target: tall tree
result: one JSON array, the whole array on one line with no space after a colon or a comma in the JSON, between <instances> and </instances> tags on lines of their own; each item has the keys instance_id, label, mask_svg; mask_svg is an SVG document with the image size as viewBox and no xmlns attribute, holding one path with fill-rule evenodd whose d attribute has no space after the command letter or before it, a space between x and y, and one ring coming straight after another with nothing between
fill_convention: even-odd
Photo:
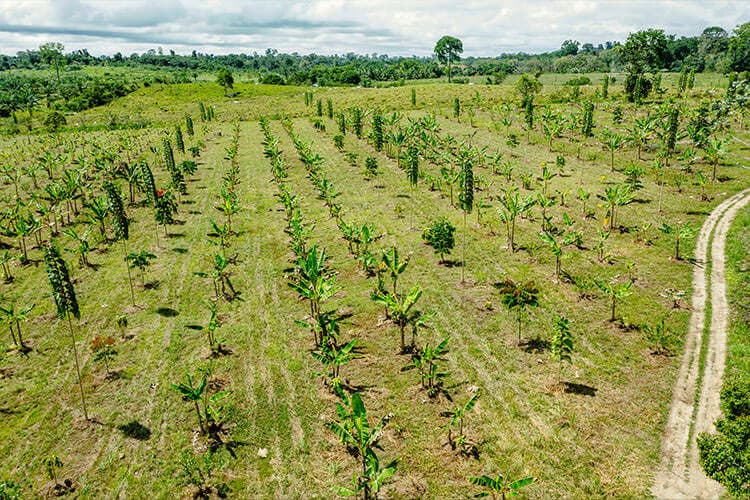
<instances>
[{"instance_id":1,"label":"tall tree","mask_svg":"<svg viewBox=\"0 0 750 500\"><path fill-rule=\"evenodd\" d=\"M85 419L88 420L87 408L83 389L77 352L75 335L73 329L71 317L80 318L80 311L76 296L74 287L69 275L66 263L61 257L57 248L51 245L44 245L43 249L46 273L52 289L52 294L56 305L58 317L62 319L67 318L74 356L77 376Z\"/></svg>"},{"instance_id":2,"label":"tall tree","mask_svg":"<svg viewBox=\"0 0 750 500\"><path fill-rule=\"evenodd\" d=\"M434 52L439 62L447 65L448 75L448 82L451 83L451 76L452 64L460 61L460 54L463 53L463 46L462 41L454 37L446 35L439 39L434 48Z\"/></svg>"},{"instance_id":3,"label":"tall tree","mask_svg":"<svg viewBox=\"0 0 750 500\"><path fill-rule=\"evenodd\" d=\"M41 45L39 48L39 56L42 60L44 62L54 66L56 72L56 76L59 84L61 83L60 74L60 67L64 62L65 58L63 53L64 45L58 42L49 42Z\"/></svg>"}]
</instances>

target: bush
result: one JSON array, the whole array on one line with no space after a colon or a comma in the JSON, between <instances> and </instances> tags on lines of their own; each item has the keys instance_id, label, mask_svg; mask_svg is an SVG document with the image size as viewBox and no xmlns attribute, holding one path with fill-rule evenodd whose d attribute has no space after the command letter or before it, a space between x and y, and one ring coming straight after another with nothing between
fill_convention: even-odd
<instances>
[{"instance_id":1,"label":"bush","mask_svg":"<svg viewBox=\"0 0 750 500\"><path fill-rule=\"evenodd\" d=\"M66 119L64 114L58 111L52 111L46 118L44 122L45 127L52 132L54 132L58 130L62 127L66 125Z\"/></svg>"},{"instance_id":2,"label":"bush","mask_svg":"<svg viewBox=\"0 0 750 500\"><path fill-rule=\"evenodd\" d=\"M268 73L262 77L261 82L262 84L275 85L285 85L286 82L283 76L276 73Z\"/></svg>"},{"instance_id":3,"label":"bush","mask_svg":"<svg viewBox=\"0 0 750 500\"><path fill-rule=\"evenodd\" d=\"M580 77L573 78L565 82L563 85L570 86L591 85L591 79L585 76L578 76Z\"/></svg>"},{"instance_id":4,"label":"bush","mask_svg":"<svg viewBox=\"0 0 750 500\"><path fill-rule=\"evenodd\" d=\"M445 262L444 256L449 254L454 247L455 243L454 233L457 229L444 217L433 222L430 227L425 230L422 237L425 242L434 249L435 253L440 256L440 262Z\"/></svg>"}]
</instances>

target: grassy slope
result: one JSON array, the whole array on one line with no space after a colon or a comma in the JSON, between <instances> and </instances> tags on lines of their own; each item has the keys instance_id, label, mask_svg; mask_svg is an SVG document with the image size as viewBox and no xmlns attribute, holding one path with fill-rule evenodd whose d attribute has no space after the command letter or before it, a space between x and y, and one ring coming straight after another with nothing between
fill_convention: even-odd
<instances>
[{"instance_id":1,"label":"grassy slope","mask_svg":"<svg viewBox=\"0 0 750 500\"><path fill-rule=\"evenodd\" d=\"M605 300L579 301L571 286L554 284L552 256L537 242L538 221L521 221L517 240L528 249L511 256L503 249L505 232L491 209L485 227L471 225L467 243L467 286L458 286L460 268L441 268L409 218L395 215L399 204L421 228L440 213L461 227L462 217L440 194L420 185L413 201L402 172L392 162L349 134L346 149L379 158L381 176L369 182L350 166L329 140L336 124L326 120L328 134L317 133L306 119L297 119L294 127L327 161L323 169L342 192L341 202L348 221L373 222L384 235L376 247L396 244L413 258L401 286L419 282L426 291L420 306L437 313L426 340L451 334L451 387L458 402L466 400L468 386L477 384L485 393L469 423L470 436L481 442L481 461L457 460L445 445L442 412L448 404L428 402L415 385L415 374L398 372L406 360L398 355L395 328L379 322L382 311L368 300L373 282L361 274L305 175L291 142L277 121L272 124L291 167L290 187L300 195L304 216L317 222L313 239L328 248L345 290L334 302L354 314L344 336L361 336L365 357L344 368L344 376L366 387L363 395L373 417L392 411L397 415L383 442L384 456L401 458L392 494L459 497L466 489L465 476L481 473L534 474L540 481L528 489L529 496L644 495L658 457L659 437L671 392L675 360L651 357L638 332L623 332L608 323ZM137 290L138 310L131 310L119 246L92 256L101 269L75 271L83 314L78 338L117 333L113 317L127 309L134 339L118 344L121 379L108 382L84 352L84 377L92 411L102 425L82 426L65 325L54 319L42 265L14 269L19 279L11 286L3 285L5 296L39 304L25 330L35 349L25 360L12 353L3 354L1 454L12 458L0 465L0 475L23 483L28 491L45 491L40 459L54 452L66 462L62 476L75 478L85 496L168 494L178 487L179 452L190 449L195 416L169 387L187 372L212 363L213 374L233 393L237 422L233 437L241 443L235 461L222 454L223 474L237 496L330 494L330 486L347 482L355 465L323 427L321 417L331 415L333 400L310 374L317 368L306 351L310 335L292 323L305 313L283 279L288 257L283 223L256 121L241 124L240 153L243 211L236 223L242 232L233 246L239 261L233 280L244 301L221 307L225 325L220 331L235 354L209 363L202 334L186 326L205 323L208 315L199 302L208 297L208 285L190 273L207 268L212 247L205 240L210 218L221 218L212 208L227 161L222 160L230 129L227 124L209 125L199 173L178 216L186 223L173 228L148 276L161 282L156 290ZM635 259L638 291L619 310L633 324L652 320L670 305L659 293L666 287L689 289L690 266L668 260L673 244L662 236L651 248L633 243L633 236L614 234L610 251L618 257L615 265L601 267L590 253L568 251L562 266L571 273L605 277L625 272L625 262ZM573 319L576 348L573 367L565 369L565 380L596 388L596 397L559 393L552 387L558 370L545 353L527 353L515 346L513 319L502 309L491 285L507 273L517 279L536 279L542 290L542 306L525 327L526 335L547 337L554 314L564 312ZM221 119L275 112L302 114L301 89L281 89L295 97L225 99L212 87L197 95L187 86L143 90L110 106L117 110L133 110L138 106L153 119L168 121L194 109L196 96L217 102ZM338 110L353 103L399 108L408 101L409 88L374 90L319 90L318 95L331 96ZM578 162L567 152L569 177L556 178L552 188L574 190L579 181L596 193L609 181L607 158ZM714 200L695 210L695 187L682 195L669 190L666 218L699 221L711 206L746 182L740 171L736 179L720 185ZM432 86L418 88L420 108L447 110L455 92L469 98L476 89L491 96L508 95L508 89ZM518 148L516 173L541 171L540 162L554 160L540 136ZM154 248L153 224L149 208L135 208L131 249ZM624 225L658 219L654 203L641 203L621 211ZM134 419L152 429L150 441L136 443L112 428ZM497 148L497 138L483 127L489 119L480 115L475 143ZM458 136L475 131L465 124L441 117L442 132ZM669 311L671 327L684 330L688 313ZM651 181L638 197L653 199L656 191ZM585 226L586 243L592 243L596 222ZM482 169L480 175L502 187L503 181ZM570 212L576 219L581 205L569 197ZM268 460L258 459L257 448L269 448ZM158 308L172 308L179 314L166 318ZM157 129L142 142L158 144ZM95 110L84 116L94 120L108 110ZM117 133L93 135L103 142ZM437 167L425 165L426 171L437 176ZM487 301L495 303L494 311L484 310ZM18 145L32 154L35 146Z\"/></svg>"}]
</instances>

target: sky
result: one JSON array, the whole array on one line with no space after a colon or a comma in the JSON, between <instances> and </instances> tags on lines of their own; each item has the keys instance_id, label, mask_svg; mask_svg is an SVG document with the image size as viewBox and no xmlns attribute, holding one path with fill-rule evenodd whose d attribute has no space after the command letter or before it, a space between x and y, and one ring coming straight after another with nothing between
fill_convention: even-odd
<instances>
[{"instance_id":1,"label":"sky","mask_svg":"<svg viewBox=\"0 0 750 500\"><path fill-rule=\"evenodd\" d=\"M125 55L159 48L185 55L193 51L216 54L264 52L268 48L291 53L342 54L346 53L430 56L438 38L447 34L463 40L464 56L494 56L508 52L540 52L558 49L564 40L570 39L597 44L609 41L623 41L630 32L653 27L678 36L696 36L707 26L720 26L731 32L737 25L750 21L750 1L698 0L578 0L556 1L528 0L365 0L311 0L305 1L239 0L0 0L0 53L13 54L21 50L33 49L48 41L63 42L66 52L86 48L93 55L121 53Z\"/></svg>"}]
</instances>

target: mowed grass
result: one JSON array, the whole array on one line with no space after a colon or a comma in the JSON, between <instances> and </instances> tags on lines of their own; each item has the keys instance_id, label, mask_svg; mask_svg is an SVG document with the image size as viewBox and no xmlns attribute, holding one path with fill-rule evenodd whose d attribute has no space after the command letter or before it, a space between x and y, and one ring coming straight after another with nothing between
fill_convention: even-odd
<instances>
[{"instance_id":1,"label":"mowed grass","mask_svg":"<svg viewBox=\"0 0 750 500\"><path fill-rule=\"evenodd\" d=\"M175 123L187 111L196 118L198 97L217 106L218 122L195 126L206 145L177 217L158 249L151 207L128 207L133 224L129 250L149 249L158 255L146 278L159 286L136 290L137 308L131 307L121 244L101 244L91 257L99 269L79 269L72 254L65 255L73 268L83 317L76 325L86 393L95 423L82 422L66 323L56 319L38 248L31 250L32 266L13 266L15 283L1 285L4 299L38 304L24 330L33 349L26 358L10 350L0 357L2 410L0 477L19 482L30 495L44 494L52 483L44 476L41 459L55 453L66 463L59 476L73 479L81 497L188 495L181 479L180 454L193 451L196 417L170 386L187 374L209 369L216 388L229 389L236 458L220 450L216 476L229 484L232 496L332 496L332 486L348 484L358 465L323 425L333 414L335 400L312 373L321 368L309 354L311 334L293 323L308 312L285 282L291 265L284 222L256 116L293 115L295 131L326 159L323 170L341 192L339 199L347 222L373 223L381 236L374 249L395 245L412 260L400 280L401 290L419 283L425 291L418 307L436 314L418 341L424 344L451 335L447 387L455 402L427 399L414 372L401 372L409 357L398 355L398 332L369 297L375 281L362 273L309 180L289 138L277 119L270 123L290 168L289 189L299 195L304 218L315 223L312 240L329 252L343 290L331 302L352 317L343 325L343 338L359 337L363 356L342 368L342 376L358 387L373 419L393 411L395 416L382 441L381 461L399 458L398 473L384 492L390 496L462 497L477 491L465 481L471 475L504 473L507 477L536 476L537 482L523 492L530 497L646 496L658 461L661 428L666 416L678 358L653 357L640 331L609 322L608 302L598 293L584 301L575 286L554 279L554 259L539 239L540 213L518 223L519 252L510 255L494 198L508 182L485 167L476 169L485 189L477 195L494 206L483 213L481 226L471 214L466 242L466 283L460 283L461 268L439 265L437 256L421 240L422 229L438 216L446 216L459 228L453 260L459 260L463 218L445 196L422 181L413 193L396 163L348 133L344 149L358 154L360 167L354 169L332 143L336 122L324 118L326 133L314 130L300 88L268 89L273 95L222 97L220 88L193 84L141 91L81 117L93 121L114 110L143 112L153 123ZM567 206L552 208L556 225L567 211L592 248L605 211L592 198L624 176L609 171L609 157L595 141L584 147L581 161L564 139L555 140L552 153L538 130L527 145L517 116L511 131L518 133L522 144L510 151L503 135L489 129L490 113L479 111L474 127L451 118L452 98L470 99L477 90L489 99L511 99L510 87L428 85L419 87L416 110L408 104L410 88L315 90L315 99L331 98L337 111L352 105L400 109L414 118L435 110L442 134L450 134L503 153L514 162L513 185L522 173L540 174L542 161L553 167L556 154L566 155L565 171L551 182L550 191L568 191ZM562 268L574 277L604 279L628 274L627 263L634 262L635 292L617 308L625 326L653 322L665 314L670 328L684 333L689 313L661 295L667 287L690 291L691 264L672 260L673 240L654 230L662 220L699 222L717 202L748 184L746 169L719 167L730 179L709 188L711 202L699 202L697 186L665 187L664 214L656 211L657 185L647 176L637 202L621 209L621 224L631 227L652 221L651 246L635 242L635 234L615 231L606 244L614 264L599 264L594 250L565 249ZM207 240L211 221L224 218L216 208L233 119L242 118L239 149L241 212L234 223L239 232L228 253L238 258L231 278L242 299L218 307L224 326L218 331L233 354L210 360L204 333L191 327L207 324L211 283L192 274L208 270L215 248ZM515 318L503 308L492 284L506 278L537 282L542 303L524 322L524 339L548 340L557 313L570 317L576 346L572 365L563 367L563 380L577 385L578 393L563 392L557 384L559 368L544 349L536 351L517 346ZM467 419L468 436L479 444L480 460L459 458L447 444L443 411L468 399L472 385L482 390L480 402ZM148 158L162 186L168 178L150 144L160 151L161 129L69 135L71 140L116 144L120 135L138 137L136 151ZM92 361L87 343L96 335L120 335L114 319L125 312L131 340L117 340L119 379L105 380L103 367ZM43 147L59 148L51 138L21 139L8 146L27 162ZM145 442L127 438L116 428L135 419L152 432ZM597 218L584 221L574 193L579 185L594 193L589 203ZM378 157L379 175L370 181L363 178L364 157ZM617 154L618 170L636 155L629 148ZM597 125L609 126L606 103L597 110ZM738 162L746 152L738 142L728 163ZM439 178L439 166L422 162L425 174Z\"/></svg>"}]
</instances>

